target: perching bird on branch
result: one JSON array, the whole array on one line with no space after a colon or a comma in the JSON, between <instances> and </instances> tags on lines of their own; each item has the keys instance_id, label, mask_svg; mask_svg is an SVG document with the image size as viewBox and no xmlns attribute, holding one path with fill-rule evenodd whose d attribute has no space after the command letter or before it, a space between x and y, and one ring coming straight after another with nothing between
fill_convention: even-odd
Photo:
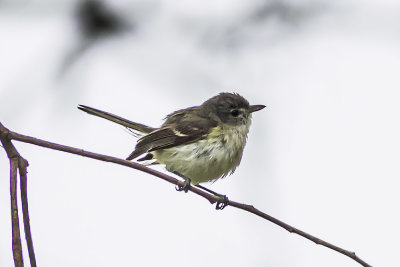
<instances>
[{"instance_id":1,"label":"perching bird on branch","mask_svg":"<svg viewBox=\"0 0 400 267\"><path fill-rule=\"evenodd\" d=\"M165 121L159 129L133 122L107 112L82 105L78 105L79 109L93 115L98 116L122 125L139 133L142 137L138 140L134 151L128 156L127 160L131 160L144 155L136 161L143 161L148 164L164 164L167 170L180 176L185 179L185 185L177 190L187 192L190 182L194 185L219 179L233 173L241 160L251 122L252 113L264 109L265 105L250 105L246 99L235 93L222 93L211 98L200 105L179 110L167 115Z\"/></svg>"}]
</instances>

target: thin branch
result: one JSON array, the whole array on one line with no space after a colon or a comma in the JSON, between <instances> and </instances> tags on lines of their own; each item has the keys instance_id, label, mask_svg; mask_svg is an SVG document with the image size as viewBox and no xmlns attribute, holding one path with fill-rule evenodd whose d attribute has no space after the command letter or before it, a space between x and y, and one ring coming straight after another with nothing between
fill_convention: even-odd
<instances>
[{"instance_id":1,"label":"thin branch","mask_svg":"<svg viewBox=\"0 0 400 267\"><path fill-rule=\"evenodd\" d=\"M318 245L321 245L336 251L342 254L347 256L361 264L362 266L371 267L370 265L358 257L355 253L341 248L325 241L309 234L301 230L291 226L257 209L251 205L240 203L232 201L229 201L229 205L249 212L259 216L285 229L291 233L294 233L312 241Z\"/></svg>"},{"instance_id":2,"label":"thin branch","mask_svg":"<svg viewBox=\"0 0 400 267\"><path fill-rule=\"evenodd\" d=\"M6 152L10 162L10 187L11 209L12 235L12 247L14 263L15 267L23 267L23 258L21 241L19 223L18 207L17 198L17 180L18 158L18 153L8 138L6 138L6 133L2 131L0 133L0 139ZM4 130L1 124L0 125L0 130Z\"/></svg>"},{"instance_id":3,"label":"thin branch","mask_svg":"<svg viewBox=\"0 0 400 267\"><path fill-rule=\"evenodd\" d=\"M13 239L13 252L14 256L15 266L23 266L22 250L21 245L19 230L19 220L17 207L16 192L16 182L17 168L19 169L20 179L20 185L22 208L24 225L25 237L27 244L31 267L36 267L36 261L33 246L32 238L30 229L29 214L27 192L27 172L28 162L22 157L20 155L10 140L8 136L9 132L4 126L0 124L0 135L1 141L5 150L7 154L10 159L11 169L12 173L15 172L15 185L13 179L11 179L11 195L12 203L15 202L16 212L16 218L13 217L14 220L17 220L15 224L13 220L13 232L18 231L19 246L14 246L17 241L14 242L14 237ZM18 255L18 265L16 262L16 256L14 255ZM13 196L13 191L15 193Z\"/></svg>"},{"instance_id":4,"label":"thin branch","mask_svg":"<svg viewBox=\"0 0 400 267\"><path fill-rule=\"evenodd\" d=\"M8 134L8 138L23 142L56 150L83 156L107 162L110 162L125 166L151 174L171 183L179 186L183 186L183 182L172 177L149 168L137 163L113 157L90 152L75 148L57 144L9 131ZM239 203L228 199L227 204L234 207L244 210L259 216L283 228L292 233L297 234L318 244L324 246L349 257L364 266L369 267L372 266L361 259L353 252L341 248L331 244L285 223L257 209L251 205ZM190 186L189 191L190 191L207 199L211 203L221 202L225 199L223 197L214 195L202 190L198 187Z\"/></svg>"},{"instance_id":5,"label":"thin branch","mask_svg":"<svg viewBox=\"0 0 400 267\"><path fill-rule=\"evenodd\" d=\"M23 158L20 156L18 160L18 166L20 178L20 186L22 206L23 212L23 216L25 236L27 244L30 261L31 267L37 267L36 262L33 244L31 232L30 227L29 210L28 206L27 187L27 173L28 161Z\"/></svg>"},{"instance_id":6,"label":"thin branch","mask_svg":"<svg viewBox=\"0 0 400 267\"><path fill-rule=\"evenodd\" d=\"M125 166L145 172L151 174L160 178L166 181L179 186L183 186L184 182L160 172L144 166L140 164L111 156L103 155L75 148L46 141L9 131L8 136L11 140L15 140L35 145L52 149L82 156L102 161L109 162ZM209 200L212 204L217 202L223 200L221 197L215 196L204 191L196 187L191 186L189 190Z\"/></svg>"},{"instance_id":7,"label":"thin branch","mask_svg":"<svg viewBox=\"0 0 400 267\"><path fill-rule=\"evenodd\" d=\"M17 178L18 158L12 157L14 158L10 158L10 185L11 207L12 229L12 247L13 253L14 263L16 267L21 267L24 265L23 262L22 248L21 241L19 223L18 207L17 200Z\"/></svg>"}]
</instances>

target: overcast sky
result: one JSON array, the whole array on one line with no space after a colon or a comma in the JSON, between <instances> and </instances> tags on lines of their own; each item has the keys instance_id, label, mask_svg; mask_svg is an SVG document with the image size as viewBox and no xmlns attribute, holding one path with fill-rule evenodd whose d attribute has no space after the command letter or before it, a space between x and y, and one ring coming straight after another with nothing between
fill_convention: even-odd
<instances>
[{"instance_id":1,"label":"overcast sky","mask_svg":"<svg viewBox=\"0 0 400 267\"><path fill-rule=\"evenodd\" d=\"M270 215L333 244L352 251L373 266L398 266L399 237L400 117L400 1L228 1L119 0L106 2L108 8L123 17L121 31L107 38L83 38L76 24L76 1L0 1L0 122L13 131L46 140L91 151L124 158L134 149L136 139L125 128L86 114L75 108L79 104L85 104L155 127L160 125L165 115L174 110L199 104L222 91L241 93L251 104L265 104L267 108L255 114L241 165L233 175L206 186L236 201L251 204ZM139 171L21 143L14 142L21 155L29 161L28 190L32 234L38 266L308 266L361 266L350 258L306 240L255 216L231 207L219 212L205 200L191 193L176 192L173 185ZM8 160L4 152L0 152L0 266L12 266L11 233ZM24 257L27 266L29 261L25 250Z\"/></svg>"}]
</instances>

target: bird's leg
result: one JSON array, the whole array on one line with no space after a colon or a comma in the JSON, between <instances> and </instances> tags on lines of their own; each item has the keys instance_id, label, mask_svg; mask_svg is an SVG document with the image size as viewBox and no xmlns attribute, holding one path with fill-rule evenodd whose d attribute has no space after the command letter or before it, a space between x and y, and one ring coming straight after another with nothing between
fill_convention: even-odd
<instances>
[{"instance_id":1,"label":"bird's leg","mask_svg":"<svg viewBox=\"0 0 400 267\"><path fill-rule=\"evenodd\" d=\"M190 178L187 177L176 172L172 172L175 174L179 176L184 179L184 185L182 186L177 185L175 188L177 191L185 191L183 192L187 193L189 188L190 188L191 181Z\"/></svg>"},{"instance_id":2,"label":"bird's leg","mask_svg":"<svg viewBox=\"0 0 400 267\"><path fill-rule=\"evenodd\" d=\"M216 196L221 198L223 200L218 200L216 204L216 208L217 210L221 210L225 208L229 204L229 200L227 196L225 195L220 194L214 191L200 185L194 185L197 187ZM182 186L176 186L176 190L179 191L183 191L187 194L189 187L190 189L191 179L177 172L172 172L175 174L184 179L184 185Z\"/></svg>"},{"instance_id":3,"label":"bird's leg","mask_svg":"<svg viewBox=\"0 0 400 267\"><path fill-rule=\"evenodd\" d=\"M227 196L217 193L214 191L200 185L197 185L195 186L203 190L221 198L222 198L222 201L218 200L216 204L216 208L217 210L221 210L225 208L229 204L229 200Z\"/></svg>"}]
</instances>

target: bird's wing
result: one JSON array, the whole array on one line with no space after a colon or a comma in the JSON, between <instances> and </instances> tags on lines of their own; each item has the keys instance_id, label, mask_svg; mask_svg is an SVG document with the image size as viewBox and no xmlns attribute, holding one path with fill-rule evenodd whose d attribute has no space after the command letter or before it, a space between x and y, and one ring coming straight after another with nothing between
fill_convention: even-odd
<instances>
[{"instance_id":1,"label":"bird's wing","mask_svg":"<svg viewBox=\"0 0 400 267\"><path fill-rule=\"evenodd\" d=\"M190 116L190 120L187 118L183 118L177 122L170 124L164 124L164 126L139 139L135 149L127 159L130 160L144 153L154 151L156 150L169 148L194 142L205 137L209 133L211 129L217 125L216 122L196 116Z\"/></svg>"}]
</instances>

